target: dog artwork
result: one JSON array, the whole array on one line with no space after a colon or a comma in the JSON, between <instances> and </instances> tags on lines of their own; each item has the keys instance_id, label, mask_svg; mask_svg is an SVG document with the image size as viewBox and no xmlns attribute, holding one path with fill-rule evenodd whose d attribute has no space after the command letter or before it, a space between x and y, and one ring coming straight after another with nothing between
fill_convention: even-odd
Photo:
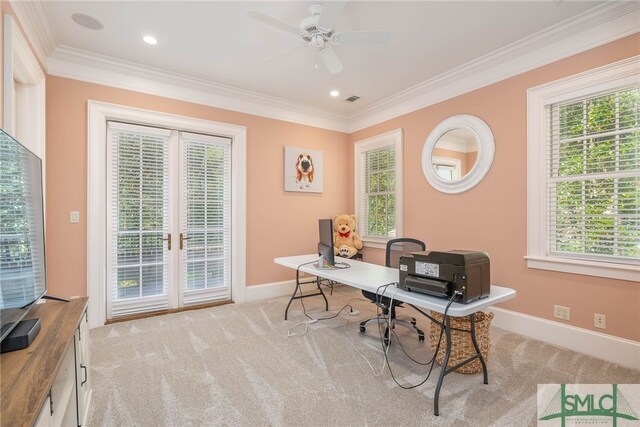
<instances>
[{"instance_id":1,"label":"dog artwork","mask_svg":"<svg viewBox=\"0 0 640 427\"><path fill-rule=\"evenodd\" d=\"M296 178L296 183L300 189L309 188L313 182L314 178L314 167L312 157L308 153L304 153L299 155L297 159L295 164Z\"/></svg>"},{"instance_id":2,"label":"dog artwork","mask_svg":"<svg viewBox=\"0 0 640 427\"><path fill-rule=\"evenodd\" d=\"M284 190L290 192L319 193L323 193L323 178L324 160L323 151L300 147L284 146Z\"/></svg>"}]
</instances>

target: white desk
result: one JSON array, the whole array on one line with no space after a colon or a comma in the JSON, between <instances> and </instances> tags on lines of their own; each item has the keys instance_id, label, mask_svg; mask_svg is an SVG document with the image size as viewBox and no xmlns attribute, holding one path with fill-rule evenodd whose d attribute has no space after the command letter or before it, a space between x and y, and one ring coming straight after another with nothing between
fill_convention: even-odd
<instances>
[{"instance_id":1,"label":"white desk","mask_svg":"<svg viewBox=\"0 0 640 427\"><path fill-rule=\"evenodd\" d=\"M491 284L489 296L480 300L468 304L452 303L442 324L438 322L426 313L422 312L418 307L443 314L450 300L406 291L391 286L385 291L385 295L404 302L410 305L439 325L444 327L446 339L446 350L434 396L434 414L439 416L439 394L445 376L475 359L479 359L483 368L484 383L488 385L488 374L485 361L476 342L475 331L475 313L492 305L514 298L516 294L515 290ZM320 295L325 299L326 308L328 311L328 303L318 281L311 280L306 282L299 282L299 271L375 293L381 285L398 282L399 276L398 269L363 262L349 259L337 258L338 261L349 264L351 268L339 269L331 269L317 268L315 264L301 265L318 259L318 255L314 254L275 258L274 263L296 270L296 287L285 311L285 321L292 300ZM447 368L451 350L451 329L450 316L458 317L463 316L470 316L471 327L469 332L476 350L475 355L453 367ZM316 283L318 293L296 296L300 286L306 283Z\"/></svg>"},{"instance_id":2,"label":"white desk","mask_svg":"<svg viewBox=\"0 0 640 427\"><path fill-rule=\"evenodd\" d=\"M348 263L351 267L347 269L320 269L311 264L300 267L300 271L368 291L375 293L380 285L399 281L399 269L343 258L335 258L340 262ZM463 304L454 302L449 309L448 314L455 317L466 316L501 302L514 298L516 294L515 290L499 286L491 285L489 297L467 304ZM385 292L385 296L392 297L411 305L438 312L443 313L448 303L447 299L429 296L413 292L409 292L390 286ZM310 262L319 257L314 254L275 258L274 263L293 269L297 269L299 265Z\"/></svg>"}]
</instances>

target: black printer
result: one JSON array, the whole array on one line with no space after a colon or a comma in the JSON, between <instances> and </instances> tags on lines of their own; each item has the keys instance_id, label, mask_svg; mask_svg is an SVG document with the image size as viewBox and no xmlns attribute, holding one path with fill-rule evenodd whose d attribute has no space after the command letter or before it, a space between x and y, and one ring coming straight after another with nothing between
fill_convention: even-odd
<instances>
[{"instance_id":1,"label":"black printer","mask_svg":"<svg viewBox=\"0 0 640 427\"><path fill-rule=\"evenodd\" d=\"M416 292L439 297L450 298L456 292L460 292L461 296L456 299L457 302L470 303L490 295L490 265L488 255L483 252L460 250L453 250L446 252L429 251L406 254L400 257L400 263L399 288L407 291Z\"/></svg>"}]
</instances>

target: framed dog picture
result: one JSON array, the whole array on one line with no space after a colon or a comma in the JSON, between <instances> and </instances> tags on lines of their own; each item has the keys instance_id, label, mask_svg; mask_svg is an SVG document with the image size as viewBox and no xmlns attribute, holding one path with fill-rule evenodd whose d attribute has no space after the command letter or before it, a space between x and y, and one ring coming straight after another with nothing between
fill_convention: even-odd
<instances>
[{"instance_id":1,"label":"framed dog picture","mask_svg":"<svg viewBox=\"0 0 640 427\"><path fill-rule=\"evenodd\" d=\"M320 193L323 191L323 152L314 150L286 146L284 156L284 187L285 191Z\"/></svg>"}]
</instances>

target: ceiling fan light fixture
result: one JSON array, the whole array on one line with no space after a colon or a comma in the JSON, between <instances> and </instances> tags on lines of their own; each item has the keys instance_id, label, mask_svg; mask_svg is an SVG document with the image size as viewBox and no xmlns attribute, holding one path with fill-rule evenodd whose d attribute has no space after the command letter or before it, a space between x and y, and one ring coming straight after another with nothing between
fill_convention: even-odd
<instances>
[{"instance_id":1,"label":"ceiling fan light fixture","mask_svg":"<svg viewBox=\"0 0 640 427\"><path fill-rule=\"evenodd\" d=\"M257 11L246 12L248 17L270 26L301 37L306 46L314 50L315 58L315 68L318 69L318 57L331 74L339 74L344 68L342 62L332 46L342 44L380 44L389 40L390 34L385 31L352 31L344 33L335 32L335 27L347 3L347 0L328 0L321 4L312 4L309 8L310 15L302 19L299 27L290 24Z\"/></svg>"},{"instance_id":2,"label":"ceiling fan light fixture","mask_svg":"<svg viewBox=\"0 0 640 427\"><path fill-rule=\"evenodd\" d=\"M333 90L330 92L330 96L334 97L338 97L340 94L341 93L337 90Z\"/></svg>"},{"instance_id":3,"label":"ceiling fan light fixture","mask_svg":"<svg viewBox=\"0 0 640 427\"><path fill-rule=\"evenodd\" d=\"M313 35L309 43L310 45L315 47L316 49L320 49L324 47L325 43L325 42L324 38L320 35Z\"/></svg>"}]
</instances>

